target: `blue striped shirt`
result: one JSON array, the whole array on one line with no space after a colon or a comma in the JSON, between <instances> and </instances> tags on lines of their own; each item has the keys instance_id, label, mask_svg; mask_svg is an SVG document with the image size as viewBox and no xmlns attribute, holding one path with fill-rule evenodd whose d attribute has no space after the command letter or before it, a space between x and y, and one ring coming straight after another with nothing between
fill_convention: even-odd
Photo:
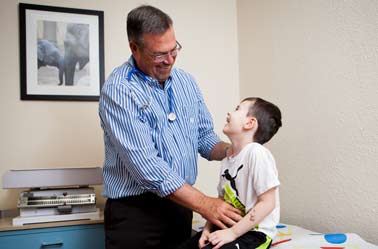
<instances>
[{"instance_id":1,"label":"blue striped shirt","mask_svg":"<svg viewBox=\"0 0 378 249\"><path fill-rule=\"evenodd\" d=\"M192 76L180 69L173 67L170 76L162 87L158 81L144 74L136 68L132 55L129 61L114 70L107 80L102 88L99 106L99 115L104 133L105 153L105 159L103 169L103 196L110 198L118 198L152 192L162 197L166 196L180 188L185 183L194 184L197 176L197 168L198 154L209 160L211 151L220 140L213 130L213 122L199 89ZM171 109L178 117L172 122L167 119Z\"/></svg>"}]
</instances>

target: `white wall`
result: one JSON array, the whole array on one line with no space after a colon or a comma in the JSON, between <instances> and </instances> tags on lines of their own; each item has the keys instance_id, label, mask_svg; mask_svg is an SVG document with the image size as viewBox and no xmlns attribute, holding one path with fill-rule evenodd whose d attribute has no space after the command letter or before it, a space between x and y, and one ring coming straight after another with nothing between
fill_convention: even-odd
<instances>
[{"instance_id":1,"label":"white wall","mask_svg":"<svg viewBox=\"0 0 378 249\"><path fill-rule=\"evenodd\" d=\"M0 177L9 169L101 166L104 158L102 134L97 113L98 102L20 101L19 51L18 38L18 1L10 0L1 0L0 5L0 52L2 59L0 63L1 86L0 97L0 112L1 116L0 129ZM199 0L183 1L166 0L158 1L123 1L119 0L75 1L62 0L56 1L22 1L30 3L65 7L104 10L105 52L105 71L106 77L115 68L130 57L126 33L126 15L131 9L143 4L152 4L167 12L173 19L177 38L184 47L177 60L177 65L195 76L214 119L217 131L221 132L227 110L239 101L238 72L236 1L216 0L203 1ZM197 186L209 194L215 194L218 171L217 163L200 160L200 175ZM0 209L10 209L16 207L18 191L0 189Z\"/></svg>"},{"instance_id":2,"label":"white wall","mask_svg":"<svg viewBox=\"0 0 378 249\"><path fill-rule=\"evenodd\" d=\"M240 78L241 98L250 95L263 97L274 102L281 108L283 115L283 127L268 145L276 157L282 185L281 192L282 221L293 224L298 224L318 232L353 232L374 243L378 243L378 116L378 2L374 0L333 1L301 0L241 0L237 1L240 63Z\"/></svg>"}]
</instances>

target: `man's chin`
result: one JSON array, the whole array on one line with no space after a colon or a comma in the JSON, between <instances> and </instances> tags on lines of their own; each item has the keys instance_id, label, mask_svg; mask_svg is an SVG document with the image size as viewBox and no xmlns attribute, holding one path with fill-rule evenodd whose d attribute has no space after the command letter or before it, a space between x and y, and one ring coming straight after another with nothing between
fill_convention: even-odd
<instances>
[{"instance_id":1,"label":"man's chin","mask_svg":"<svg viewBox=\"0 0 378 249\"><path fill-rule=\"evenodd\" d=\"M164 82L169 78L170 74L162 74L157 76L157 80L160 82Z\"/></svg>"}]
</instances>

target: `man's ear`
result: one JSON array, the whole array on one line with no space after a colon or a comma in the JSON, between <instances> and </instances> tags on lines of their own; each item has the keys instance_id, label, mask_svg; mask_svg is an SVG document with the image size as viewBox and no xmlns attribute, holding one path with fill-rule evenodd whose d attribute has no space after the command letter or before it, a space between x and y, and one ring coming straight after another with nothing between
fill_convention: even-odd
<instances>
[{"instance_id":1,"label":"man's ear","mask_svg":"<svg viewBox=\"0 0 378 249\"><path fill-rule=\"evenodd\" d=\"M129 45L130 49L133 54L137 51L138 47L138 46L135 42L131 41L130 40Z\"/></svg>"},{"instance_id":2,"label":"man's ear","mask_svg":"<svg viewBox=\"0 0 378 249\"><path fill-rule=\"evenodd\" d=\"M258 125L258 122L256 118L254 117L248 117L248 119L244 126L244 128L249 130L252 129L256 130Z\"/></svg>"}]
</instances>

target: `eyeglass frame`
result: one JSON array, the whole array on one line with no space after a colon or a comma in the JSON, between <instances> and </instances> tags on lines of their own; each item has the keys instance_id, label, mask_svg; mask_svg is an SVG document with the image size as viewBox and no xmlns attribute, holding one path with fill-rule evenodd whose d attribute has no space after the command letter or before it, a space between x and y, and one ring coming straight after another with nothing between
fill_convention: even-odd
<instances>
[{"instance_id":1,"label":"eyeglass frame","mask_svg":"<svg viewBox=\"0 0 378 249\"><path fill-rule=\"evenodd\" d=\"M171 50L171 51L163 53L159 53L155 54L149 51L146 48L142 47L141 48L145 50L148 55L152 58L155 63L160 63L168 59L168 56L176 57L178 53L182 48L182 46L177 40L176 43L176 47Z\"/></svg>"}]
</instances>

